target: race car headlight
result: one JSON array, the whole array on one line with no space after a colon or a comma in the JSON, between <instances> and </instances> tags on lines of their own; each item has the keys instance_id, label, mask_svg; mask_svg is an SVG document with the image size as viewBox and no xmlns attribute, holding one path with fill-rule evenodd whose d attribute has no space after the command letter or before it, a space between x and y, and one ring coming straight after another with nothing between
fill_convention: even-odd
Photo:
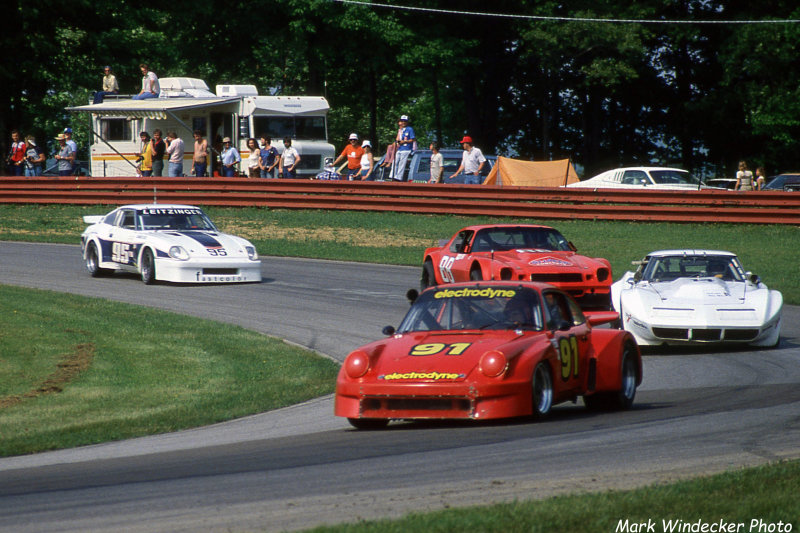
<instances>
[{"instance_id":1,"label":"race car headlight","mask_svg":"<svg viewBox=\"0 0 800 533\"><path fill-rule=\"evenodd\" d=\"M255 247L253 246L247 246L245 247L249 260L254 260L258 259L258 254Z\"/></svg>"},{"instance_id":2,"label":"race car headlight","mask_svg":"<svg viewBox=\"0 0 800 533\"><path fill-rule=\"evenodd\" d=\"M369 356L363 351L357 350L350 353L345 360L344 365L344 370L349 377L355 379L364 376L369 368Z\"/></svg>"},{"instance_id":3,"label":"race car headlight","mask_svg":"<svg viewBox=\"0 0 800 533\"><path fill-rule=\"evenodd\" d=\"M486 377L497 377L504 373L508 365L506 357L502 352L495 350L491 350L482 355L479 362L479 369Z\"/></svg>"},{"instance_id":4,"label":"race car headlight","mask_svg":"<svg viewBox=\"0 0 800 533\"><path fill-rule=\"evenodd\" d=\"M174 259L184 261L190 259L189 253L181 246L172 246L169 251L169 256Z\"/></svg>"},{"instance_id":5,"label":"race car headlight","mask_svg":"<svg viewBox=\"0 0 800 533\"><path fill-rule=\"evenodd\" d=\"M605 282L609 277L610 273L609 269L603 268L599 268L596 274L598 281L603 282Z\"/></svg>"}]
</instances>

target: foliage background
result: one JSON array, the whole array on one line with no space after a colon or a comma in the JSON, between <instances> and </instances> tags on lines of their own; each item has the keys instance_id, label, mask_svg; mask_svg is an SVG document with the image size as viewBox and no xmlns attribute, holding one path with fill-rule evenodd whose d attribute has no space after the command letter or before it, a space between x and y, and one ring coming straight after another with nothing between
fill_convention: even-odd
<instances>
[{"instance_id":1,"label":"foliage background","mask_svg":"<svg viewBox=\"0 0 800 533\"><path fill-rule=\"evenodd\" d=\"M351 130L377 142L380 152L393 135L398 115L410 114L420 142L438 139L451 146L468 133L485 152L540 159L571 157L586 177L615 166L650 163L679 165L704 176L731 175L740 157L772 174L800 169L800 153L796 149L800 133L800 23L766 23L771 19L800 19L800 5L790 0L771 0L755 3L738 0L578 0L562 3L545 0L496 0L490 4L473 0L380 0L362 5L331 0L177 0L157 5L99 0L13 2L4 12L0 25L7 47L0 69L0 147L7 153L11 128L48 139L71 124L85 159L89 136L86 125L62 111L65 106L85 104L92 91L100 88L103 64L113 66L124 93L136 93L140 83L138 64L146 61L159 76L202 77L212 89L219 83L251 83L266 93L325 95L331 103L330 140L339 147ZM749 24L670 24L533 20L519 16L686 21L756 21ZM379 7L385 5L459 11L455 14ZM475 15L467 12L515 15L500 17Z\"/></svg>"}]
</instances>

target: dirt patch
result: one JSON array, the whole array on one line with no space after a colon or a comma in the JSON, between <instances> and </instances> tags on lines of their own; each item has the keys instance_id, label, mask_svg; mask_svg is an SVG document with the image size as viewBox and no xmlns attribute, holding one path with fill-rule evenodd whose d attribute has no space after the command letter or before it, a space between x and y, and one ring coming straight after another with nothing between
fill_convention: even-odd
<instances>
[{"instance_id":1,"label":"dirt patch","mask_svg":"<svg viewBox=\"0 0 800 533\"><path fill-rule=\"evenodd\" d=\"M397 235L387 236L385 231L365 229L326 227L309 228L297 227L281 227L274 223L268 224L253 224L224 220L220 220L218 225L223 231L244 237L253 240L262 240L273 239L300 242L312 241L345 243L362 247L428 247L437 244L429 239Z\"/></svg>"},{"instance_id":2,"label":"dirt patch","mask_svg":"<svg viewBox=\"0 0 800 533\"><path fill-rule=\"evenodd\" d=\"M41 383L34 388L20 395L11 395L0 398L0 409L7 408L18 404L28 399L50 394L62 392L65 386L90 367L94 357L95 347L91 342L75 345L73 352L63 356L57 365L57 369Z\"/></svg>"}]
</instances>

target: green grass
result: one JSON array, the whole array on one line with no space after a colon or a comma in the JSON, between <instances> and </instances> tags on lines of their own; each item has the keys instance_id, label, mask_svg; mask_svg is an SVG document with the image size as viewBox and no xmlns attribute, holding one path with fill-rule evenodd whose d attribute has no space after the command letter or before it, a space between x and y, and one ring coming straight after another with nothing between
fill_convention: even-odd
<instances>
[{"instance_id":1,"label":"green grass","mask_svg":"<svg viewBox=\"0 0 800 533\"><path fill-rule=\"evenodd\" d=\"M471 224L501 222L540 223L556 227L585 255L609 258L616 280L631 267L631 262L656 249L683 248L729 249L739 255L746 269L758 274L769 287L782 291L787 303L800 304L800 278L795 275L800 244L800 228L784 225L717 224L713 223L682 224L594 221L521 219L417 215L410 214L297 210L274 210L263 208L226 208L208 207L207 211L221 229L251 239L262 255L289 256L407 265L421 265L423 249L451 236L462 227ZM110 210L110 206L74 206L0 205L0 240L20 240L42 242L77 243L85 226L80 218L85 214L102 214Z\"/></svg>"},{"instance_id":2,"label":"green grass","mask_svg":"<svg viewBox=\"0 0 800 533\"><path fill-rule=\"evenodd\" d=\"M0 314L3 318L0 351L0 457L77 446L194 427L295 404L333 391L338 364L275 339L238 327L157 310L53 292L0 286Z\"/></svg>"},{"instance_id":3,"label":"green grass","mask_svg":"<svg viewBox=\"0 0 800 533\"><path fill-rule=\"evenodd\" d=\"M405 533L409 532L448 533L474 532L481 533L588 533L626 531L619 528L627 520L629 525L653 521L653 531L663 533L671 530L663 522L718 525L721 519L725 524L744 524L738 528L739 533L795 531L800 524L800 499L796 496L800 481L800 461L784 462L666 485L655 485L640 489L579 495L560 496L540 501L521 501L484 507L459 508L427 513L417 513L395 520L377 520L312 529L316 533ZM647 531L646 527L627 531ZM783 522L782 529L778 529L779 522ZM688 531L712 531L698 529Z\"/></svg>"}]
</instances>

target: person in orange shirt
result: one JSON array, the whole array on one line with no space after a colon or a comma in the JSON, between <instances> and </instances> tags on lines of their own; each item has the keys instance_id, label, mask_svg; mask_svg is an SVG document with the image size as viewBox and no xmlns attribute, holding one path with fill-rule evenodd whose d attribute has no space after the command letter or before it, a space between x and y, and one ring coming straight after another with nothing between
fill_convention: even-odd
<instances>
[{"instance_id":1,"label":"person in orange shirt","mask_svg":"<svg viewBox=\"0 0 800 533\"><path fill-rule=\"evenodd\" d=\"M341 153L333 163L334 168L342 159L346 157L348 166L346 174L348 180L352 181L358 178L361 168L361 158L364 152L362 147L358 144L358 135L355 133L351 133L349 137L349 144L343 149Z\"/></svg>"}]
</instances>

